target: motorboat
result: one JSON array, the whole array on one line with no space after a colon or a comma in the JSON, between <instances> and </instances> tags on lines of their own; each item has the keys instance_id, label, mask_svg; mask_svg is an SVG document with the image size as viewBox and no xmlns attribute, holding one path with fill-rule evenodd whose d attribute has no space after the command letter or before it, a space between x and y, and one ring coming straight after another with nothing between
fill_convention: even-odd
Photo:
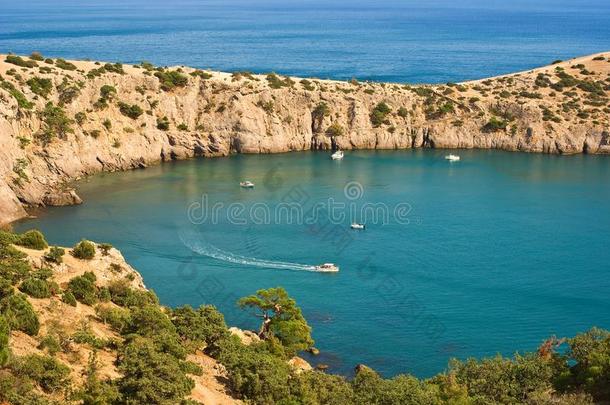
<instances>
[{"instance_id":1,"label":"motorboat","mask_svg":"<svg viewBox=\"0 0 610 405\"><path fill-rule=\"evenodd\" d=\"M350 227L351 227L351 229L359 230L363 230L365 229L365 225L364 224L356 223L352 223Z\"/></svg>"},{"instance_id":2,"label":"motorboat","mask_svg":"<svg viewBox=\"0 0 610 405\"><path fill-rule=\"evenodd\" d=\"M460 160L460 156L451 154L445 156L445 159L451 161L458 161Z\"/></svg>"},{"instance_id":3,"label":"motorboat","mask_svg":"<svg viewBox=\"0 0 610 405\"><path fill-rule=\"evenodd\" d=\"M339 150L335 152L331 155L331 158L334 160L342 160L344 157L344 152L340 150Z\"/></svg>"},{"instance_id":4,"label":"motorboat","mask_svg":"<svg viewBox=\"0 0 610 405\"><path fill-rule=\"evenodd\" d=\"M325 263L314 267L317 270L315 271L324 272L339 272L339 267L332 263Z\"/></svg>"},{"instance_id":5,"label":"motorboat","mask_svg":"<svg viewBox=\"0 0 610 405\"><path fill-rule=\"evenodd\" d=\"M255 184L250 181L242 181L244 182L240 182L240 187L245 188L254 188L255 186Z\"/></svg>"}]
</instances>

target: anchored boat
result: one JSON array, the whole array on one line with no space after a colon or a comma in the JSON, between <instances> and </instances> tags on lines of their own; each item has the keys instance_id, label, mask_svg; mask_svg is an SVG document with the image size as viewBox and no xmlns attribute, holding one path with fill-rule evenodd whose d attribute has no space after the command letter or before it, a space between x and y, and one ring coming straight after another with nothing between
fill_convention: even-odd
<instances>
[{"instance_id":1,"label":"anchored boat","mask_svg":"<svg viewBox=\"0 0 610 405\"><path fill-rule=\"evenodd\" d=\"M339 150L335 152L331 155L331 158L334 160L342 160L344 157L344 152L340 150Z\"/></svg>"},{"instance_id":2,"label":"anchored boat","mask_svg":"<svg viewBox=\"0 0 610 405\"><path fill-rule=\"evenodd\" d=\"M240 186L243 188L253 188L256 186L250 181L242 181L244 182L240 182Z\"/></svg>"},{"instance_id":3,"label":"anchored boat","mask_svg":"<svg viewBox=\"0 0 610 405\"><path fill-rule=\"evenodd\" d=\"M458 161L460 160L460 156L451 154L445 156L445 159L451 161Z\"/></svg>"}]
</instances>

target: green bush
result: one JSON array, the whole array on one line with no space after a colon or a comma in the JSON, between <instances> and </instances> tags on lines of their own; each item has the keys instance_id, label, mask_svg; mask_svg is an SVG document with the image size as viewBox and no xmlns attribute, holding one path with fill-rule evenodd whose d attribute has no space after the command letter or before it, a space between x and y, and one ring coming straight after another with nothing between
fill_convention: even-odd
<instances>
[{"instance_id":1,"label":"green bush","mask_svg":"<svg viewBox=\"0 0 610 405\"><path fill-rule=\"evenodd\" d=\"M95 284L96 278L94 274L90 272L86 272L84 275L75 277L70 280L68 284L68 291L72 293L76 300L87 305L92 305L96 303L98 299L98 290Z\"/></svg>"},{"instance_id":2,"label":"green bush","mask_svg":"<svg viewBox=\"0 0 610 405\"><path fill-rule=\"evenodd\" d=\"M495 117L491 117L489 121L482 128L483 132L497 132L506 129L508 125L508 121L499 119L498 118L494 116Z\"/></svg>"},{"instance_id":3,"label":"green bush","mask_svg":"<svg viewBox=\"0 0 610 405\"><path fill-rule=\"evenodd\" d=\"M5 318L0 314L0 367L3 367L7 363L10 354L9 345L10 330L9 325Z\"/></svg>"},{"instance_id":4,"label":"green bush","mask_svg":"<svg viewBox=\"0 0 610 405\"><path fill-rule=\"evenodd\" d=\"M127 307L142 307L146 305L154 305L158 304L158 299L154 293L154 292L146 290L136 290L131 288L126 280L116 280L109 283L108 287L111 295L111 301L120 306Z\"/></svg>"},{"instance_id":5,"label":"green bush","mask_svg":"<svg viewBox=\"0 0 610 405\"><path fill-rule=\"evenodd\" d=\"M330 137L339 137L344 135L344 129L339 123L335 122L329 126L326 131L326 135Z\"/></svg>"},{"instance_id":6,"label":"green bush","mask_svg":"<svg viewBox=\"0 0 610 405\"><path fill-rule=\"evenodd\" d=\"M390 107L384 102L381 102L376 105L371 113L370 118L371 122L374 127L378 127L387 122L387 116L391 111Z\"/></svg>"},{"instance_id":7,"label":"green bush","mask_svg":"<svg viewBox=\"0 0 610 405\"><path fill-rule=\"evenodd\" d=\"M47 281L36 278L29 278L24 280L20 286L19 285L19 290L34 298L47 298L51 297L51 290Z\"/></svg>"},{"instance_id":8,"label":"green bush","mask_svg":"<svg viewBox=\"0 0 610 405\"><path fill-rule=\"evenodd\" d=\"M38 250L45 250L48 246L43 234L37 230L29 230L19 236L15 244L28 248Z\"/></svg>"},{"instance_id":9,"label":"green bush","mask_svg":"<svg viewBox=\"0 0 610 405\"><path fill-rule=\"evenodd\" d=\"M89 260L93 259L95 255L95 247L93 243L89 241L83 239L72 248L71 254L78 259Z\"/></svg>"},{"instance_id":10,"label":"green bush","mask_svg":"<svg viewBox=\"0 0 610 405\"><path fill-rule=\"evenodd\" d=\"M12 329L21 331L31 336L37 336L40 326L38 316L24 294L13 294L0 300L0 310Z\"/></svg>"},{"instance_id":11,"label":"green bush","mask_svg":"<svg viewBox=\"0 0 610 405\"><path fill-rule=\"evenodd\" d=\"M161 130L165 131L169 130L170 125L169 120L167 117L163 117L161 118L157 118L157 128Z\"/></svg>"},{"instance_id":12,"label":"green bush","mask_svg":"<svg viewBox=\"0 0 610 405\"><path fill-rule=\"evenodd\" d=\"M178 404L190 393L194 386L194 382L184 372L182 362L170 354L159 351L151 339L136 337L129 342L123 350L120 357L119 370L124 376L117 382L125 403L136 404Z\"/></svg>"},{"instance_id":13,"label":"green bush","mask_svg":"<svg viewBox=\"0 0 610 405\"><path fill-rule=\"evenodd\" d=\"M110 306L100 305L96 307L96 314L101 321L111 326L113 330L122 333L127 330L127 326L131 324L131 315L129 310L121 308L117 308Z\"/></svg>"},{"instance_id":14,"label":"green bush","mask_svg":"<svg viewBox=\"0 0 610 405\"><path fill-rule=\"evenodd\" d=\"M54 65L61 69L72 71L76 70L77 69L76 65L72 64L72 63L60 58L57 58Z\"/></svg>"},{"instance_id":15,"label":"green bush","mask_svg":"<svg viewBox=\"0 0 610 405\"><path fill-rule=\"evenodd\" d=\"M40 113L40 117L43 123L43 128L36 136L44 145L48 144L55 138L65 139L68 133L73 133L72 124L75 122L67 116L63 108L59 106L54 106L52 102L46 103L46 105L44 110Z\"/></svg>"},{"instance_id":16,"label":"green bush","mask_svg":"<svg viewBox=\"0 0 610 405\"><path fill-rule=\"evenodd\" d=\"M223 315L213 306L207 305L201 306L196 310L188 305L176 308L172 311L171 320L184 343L191 349L195 349L211 345L220 339L227 337L229 333Z\"/></svg>"},{"instance_id":17,"label":"green bush","mask_svg":"<svg viewBox=\"0 0 610 405\"><path fill-rule=\"evenodd\" d=\"M62 301L67 304L71 306L76 307L77 303L77 301L73 293L69 291L65 291L62 296Z\"/></svg>"},{"instance_id":18,"label":"green bush","mask_svg":"<svg viewBox=\"0 0 610 405\"><path fill-rule=\"evenodd\" d=\"M19 359L14 367L16 371L19 375L27 376L36 382L46 392L55 392L65 388L69 381L69 376L70 368L51 357L32 354Z\"/></svg>"},{"instance_id":19,"label":"green bush","mask_svg":"<svg viewBox=\"0 0 610 405\"><path fill-rule=\"evenodd\" d=\"M123 102L119 102L119 109L122 114L130 118L135 120L136 119L143 114L143 112L142 108L135 104L131 105Z\"/></svg>"},{"instance_id":20,"label":"green bush","mask_svg":"<svg viewBox=\"0 0 610 405\"><path fill-rule=\"evenodd\" d=\"M15 55L7 55L5 61L5 62L13 64L22 67L30 68L37 67L38 65L35 61L31 60L25 60L19 56Z\"/></svg>"},{"instance_id":21,"label":"green bush","mask_svg":"<svg viewBox=\"0 0 610 405\"><path fill-rule=\"evenodd\" d=\"M102 251L102 255L104 256L108 256L110 251L113 247L111 244L107 243L102 243L98 245L99 249Z\"/></svg>"},{"instance_id":22,"label":"green bush","mask_svg":"<svg viewBox=\"0 0 610 405\"><path fill-rule=\"evenodd\" d=\"M170 91L177 87L185 87L188 83L188 77L176 71L158 71L153 74L160 80L161 89L165 91Z\"/></svg>"},{"instance_id":23,"label":"green bush","mask_svg":"<svg viewBox=\"0 0 610 405\"><path fill-rule=\"evenodd\" d=\"M33 93L41 96L45 98L51 93L53 85L51 79L45 78L33 77L26 82L30 88Z\"/></svg>"},{"instance_id":24,"label":"green bush","mask_svg":"<svg viewBox=\"0 0 610 405\"><path fill-rule=\"evenodd\" d=\"M31 53L30 58L31 59L37 61L44 61L44 58L40 52L35 51Z\"/></svg>"},{"instance_id":25,"label":"green bush","mask_svg":"<svg viewBox=\"0 0 610 405\"><path fill-rule=\"evenodd\" d=\"M34 106L34 104L28 100L22 92L15 88L13 84L7 81L0 81L0 87L8 91L16 100L19 107L26 110L31 110Z\"/></svg>"},{"instance_id":26,"label":"green bush","mask_svg":"<svg viewBox=\"0 0 610 405\"><path fill-rule=\"evenodd\" d=\"M44 259L49 262L60 264L63 262L63 256L65 253L65 249L56 246L52 246L49 251L44 255Z\"/></svg>"},{"instance_id":27,"label":"green bush","mask_svg":"<svg viewBox=\"0 0 610 405\"><path fill-rule=\"evenodd\" d=\"M230 388L241 398L257 404L273 404L291 398L291 381L294 377L290 368L284 360L254 346L244 346L236 336L231 336L217 342L212 349L212 355L224 365L228 373L228 380Z\"/></svg>"}]
</instances>

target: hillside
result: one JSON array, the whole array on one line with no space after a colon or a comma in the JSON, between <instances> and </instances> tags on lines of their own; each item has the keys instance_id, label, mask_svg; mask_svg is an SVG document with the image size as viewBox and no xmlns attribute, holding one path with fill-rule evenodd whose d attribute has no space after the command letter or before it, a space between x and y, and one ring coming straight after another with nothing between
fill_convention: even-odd
<instances>
[{"instance_id":1,"label":"hillside","mask_svg":"<svg viewBox=\"0 0 610 405\"><path fill-rule=\"evenodd\" d=\"M240 300L239 305L245 309L259 308L271 316L267 332L258 335L226 326L222 315L212 306L167 308L160 305L154 293L146 289L139 274L125 262L119 251L109 245L82 241L71 249L49 247L41 233L32 230L20 235L0 231L0 404L33 404L106 404L219 405L239 403L268 404L350 405L363 404L395 405L490 404L567 405L606 404L610 399L610 332L594 328L571 339L550 338L542 343L537 352L518 354L512 359L499 356L481 360L451 361L445 371L424 381L405 373L385 380L369 367L357 365L353 380L312 369L294 354L312 346L311 331L294 300L281 288L262 290Z\"/></svg>"},{"instance_id":2,"label":"hillside","mask_svg":"<svg viewBox=\"0 0 610 405\"><path fill-rule=\"evenodd\" d=\"M234 153L270 153L318 149L493 148L514 151L568 154L573 153L610 153L610 53L588 56L517 74L458 84L415 86L385 83L344 82L283 77L275 74L259 75L241 72L231 74L198 70L186 67L159 68L146 63L134 66L109 63L47 59L36 53L31 56L0 55L0 224L26 216L24 206L79 204L80 199L69 186L72 180L98 172L138 168L168 160L204 156L224 156Z\"/></svg>"}]
</instances>

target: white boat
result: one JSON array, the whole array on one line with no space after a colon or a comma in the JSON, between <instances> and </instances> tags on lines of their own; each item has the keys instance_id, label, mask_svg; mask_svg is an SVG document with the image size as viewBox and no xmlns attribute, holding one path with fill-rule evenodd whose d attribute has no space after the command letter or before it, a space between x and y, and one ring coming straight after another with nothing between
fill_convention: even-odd
<instances>
[{"instance_id":1,"label":"white boat","mask_svg":"<svg viewBox=\"0 0 610 405\"><path fill-rule=\"evenodd\" d=\"M364 224L356 223L352 223L350 227L351 227L351 229L359 230L363 230L365 229L365 225Z\"/></svg>"},{"instance_id":2,"label":"white boat","mask_svg":"<svg viewBox=\"0 0 610 405\"><path fill-rule=\"evenodd\" d=\"M254 188L255 184L250 181L242 181L244 182L240 182L240 186L243 188Z\"/></svg>"},{"instance_id":3,"label":"white boat","mask_svg":"<svg viewBox=\"0 0 610 405\"><path fill-rule=\"evenodd\" d=\"M344 157L344 152L340 150L339 150L335 152L331 155L331 158L334 160L342 160Z\"/></svg>"},{"instance_id":4,"label":"white boat","mask_svg":"<svg viewBox=\"0 0 610 405\"><path fill-rule=\"evenodd\" d=\"M315 271L324 272L339 272L339 267L332 263L325 263L314 267L317 270Z\"/></svg>"},{"instance_id":5,"label":"white boat","mask_svg":"<svg viewBox=\"0 0 610 405\"><path fill-rule=\"evenodd\" d=\"M445 159L451 161L458 161L460 160L460 156L451 154L445 156Z\"/></svg>"}]
</instances>

